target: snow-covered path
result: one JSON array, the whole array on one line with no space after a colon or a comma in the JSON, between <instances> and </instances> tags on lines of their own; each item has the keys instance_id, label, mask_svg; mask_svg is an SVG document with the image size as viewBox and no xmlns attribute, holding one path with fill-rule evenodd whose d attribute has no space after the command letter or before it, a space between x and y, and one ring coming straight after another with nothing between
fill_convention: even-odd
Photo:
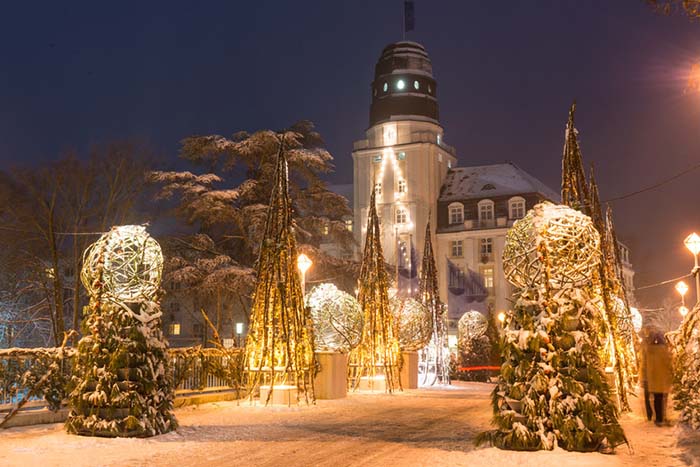
<instances>
[{"instance_id":1,"label":"snow-covered path","mask_svg":"<svg viewBox=\"0 0 700 467\"><path fill-rule=\"evenodd\" d=\"M556 463L556 467L611 465L669 466L700 465L700 439L697 435L685 436L685 444L677 443L678 430L673 427L658 428L647 422L639 412L625 415L622 421L635 453L622 446L615 455L571 453L563 451L526 453L474 447L473 440L477 433L489 427L490 416L489 393L492 386L476 383L459 383L451 389L414 390L394 395L351 394L347 399L318 402L316 406L288 408L266 408L228 402L179 409L176 413L181 426L178 431L150 439L102 439L67 435L60 424L0 430L0 466L195 466L274 465L297 466L468 466L541 466Z\"/></svg>"}]
</instances>

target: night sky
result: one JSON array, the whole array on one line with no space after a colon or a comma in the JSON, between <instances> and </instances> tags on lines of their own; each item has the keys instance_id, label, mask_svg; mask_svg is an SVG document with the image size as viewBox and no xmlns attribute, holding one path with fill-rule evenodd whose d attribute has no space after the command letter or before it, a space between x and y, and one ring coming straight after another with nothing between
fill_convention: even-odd
<instances>
[{"instance_id":1,"label":"night sky","mask_svg":"<svg viewBox=\"0 0 700 467\"><path fill-rule=\"evenodd\" d=\"M302 118L314 121L327 142L338 170L329 180L335 183L351 183L351 149L353 140L361 139L367 124L374 65L384 45L402 38L402 1L300 1L211 2L15 2L3 6L0 25L0 168L55 159L69 146L83 150L95 143L127 138L142 139L173 159L177 157L178 141L186 136L285 127ZM700 61L700 25L680 16L666 17L655 14L642 0L482 2L416 0L416 30L406 36L425 45L433 63L446 142L457 148L460 166L511 161L558 190L564 125L571 100L578 99L577 125L586 162L595 162L603 200L644 188L700 162L700 94L684 93L690 64ZM631 247L639 286L683 275L692 268L692 258L681 242L690 231L700 231L700 169L660 188L613 204L619 236ZM646 300L672 294L672 285L639 296Z\"/></svg>"}]
</instances>

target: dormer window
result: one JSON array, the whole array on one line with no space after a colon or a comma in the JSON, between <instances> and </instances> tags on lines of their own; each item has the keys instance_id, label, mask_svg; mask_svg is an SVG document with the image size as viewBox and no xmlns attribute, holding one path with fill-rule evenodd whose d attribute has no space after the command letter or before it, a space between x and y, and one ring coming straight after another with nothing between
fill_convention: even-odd
<instances>
[{"instance_id":1,"label":"dormer window","mask_svg":"<svg viewBox=\"0 0 700 467\"><path fill-rule=\"evenodd\" d=\"M486 183L481 189L481 191L485 191L494 190L496 189L494 185L490 183Z\"/></svg>"},{"instance_id":2,"label":"dormer window","mask_svg":"<svg viewBox=\"0 0 700 467\"><path fill-rule=\"evenodd\" d=\"M464 206L460 203L453 203L448 206L449 214L449 222L452 226L452 224L460 224L464 222Z\"/></svg>"},{"instance_id":3,"label":"dormer window","mask_svg":"<svg viewBox=\"0 0 700 467\"><path fill-rule=\"evenodd\" d=\"M509 206L509 219L522 219L525 215L525 206L526 206L524 197L516 197L510 198L508 202Z\"/></svg>"},{"instance_id":4,"label":"dormer window","mask_svg":"<svg viewBox=\"0 0 700 467\"><path fill-rule=\"evenodd\" d=\"M487 225L493 223L494 219L494 202L490 200L481 200L478 204L478 208L479 222Z\"/></svg>"}]
</instances>

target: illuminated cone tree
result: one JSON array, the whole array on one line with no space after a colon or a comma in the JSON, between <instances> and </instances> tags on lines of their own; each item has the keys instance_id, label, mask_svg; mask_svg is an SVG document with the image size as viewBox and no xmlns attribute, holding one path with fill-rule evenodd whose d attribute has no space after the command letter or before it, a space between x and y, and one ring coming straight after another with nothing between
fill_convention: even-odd
<instances>
[{"instance_id":1,"label":"illuminated cone tree","mask_svg":"<svg viewBox=\"0 0 700 467\"><path fill-rule=\"evenodd\" d=\"M426 225L425 242L419 281L419 298L428 308L432 315L433 332L430 343L422 352L421 359L423 363L421 367L423 371L421 384L425 385L442 384L449 384L449 354L444 317L445 306L440 302L436 266L431 238L430 219Z\"/></svg>"},{"instance_id":2,"label":"illuminated cone tree","mask_svg":"<svg viewBox=\"0 0 700 467\"><path fill-rule=\"evenodd\" d=\"M401 388L399 373L401 365L401 354L388 296L388 278L381 246L381 239L379 221L376 211L375 198L375 191L372 189L364 250L359 279L358 300L362 309L364 325L360 343L349 355L349 380L353 389L360 389L362 380L367 381L368 387L372 389L384 386L388 393ZM383 379L384 383L378 383Z\"/></svg>"},{"instance_id":3,"label":"illuminated cone tree","mask_svg":"<svg viewBox=\"0 0 700 467\"><path fill-rule=\"evenodd\" d=\"M262 386L269 387L265 403L270 402L276 387L293 386L297 387L297 401L303 396L307 403L314 400L313 381L315 371L313 333L310 316L305 307L297 263L297 247L292 227L291 210L288 188L288 174L284 145L294 146L296 134L290 132L278 135L279 147L273 188L270 201L264 235L257 264L257 277L248 335L246 340L244 365L250 397Z\"/></svg>"},{"instance_id":4,"label":"illuminated cone tree","mask_svg":"<svg viewBox=\"0 0 700 467\"><path fill-rule=\"evenodd\" d=\"M574 125L575 103L570 108L565 134L565 141L562 159L562 181L561 196L563 204L590 216L593 223L600 236L600 252L601 260L592 277L588 292L593 298L599 311L596 318L599 322L597 327L604 345L601 348L601 356L606 366L612 369L621 410L629 410L629 395L633 390L632 376L636 371L636 360L634 354L631 315L621 275L621 268L617 251L618 247L613 230L611 217L604 217L599 198L597 185L592 170L590 185L586 181L582 155L578 139L578 132Z\"/></svg>"}]
</instances>

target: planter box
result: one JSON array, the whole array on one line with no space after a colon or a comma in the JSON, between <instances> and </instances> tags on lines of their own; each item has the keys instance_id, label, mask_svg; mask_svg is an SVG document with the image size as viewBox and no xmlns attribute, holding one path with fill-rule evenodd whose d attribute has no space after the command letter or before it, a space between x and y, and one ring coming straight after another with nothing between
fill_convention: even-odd
<instances>
[{"instance_id":1,"label":"planter box","mask_svg":"<svg viewBox=\"0 0 700 467\"><path fill-rule=\"evenodd\" d=\"M386 379L384 375L380 375L372 377L369 376L361 377L358 389L361 391L386 392Z\"/></svg>"},{"instance_id":2,"label":"planter box","mask_svg":"<svg viewBox=\"0 0 700 467\"><path fill-rule=\"evenodd\" d=\"M418 352L412 351L410 352L402 352L403 362L400 373L400 378L402 389L414 389L418 388L418 367L419 361Z\"/></svg>"},{"instance_id":3,"label":"planter box","mask_svg":"<svg viewBox=\"0 0 700 467\"><path fill-rule=\"evenodd\" d=\"M338 399L347 397L347 354L336 352L316 352L316 357L320 366L320 370L316 375L314 381L314 390L316 399Z\"/></svg>"},{"instance_id":4,"label":"planter box","mask_svg":"<svg viewBox=\"0 0 700 467\"><path fill-rule=\"evenodd\" d=\"M288 406L293 405L297 405L298 401L297 398L298 390L296 386L286 385L276 385L272 387L272 393L269 402L270 405L284 405ZM271 386L260 386L260 396L259 401L263 404L267 404L268 395L271 390Z\"/></svg>"}]
</instances>

